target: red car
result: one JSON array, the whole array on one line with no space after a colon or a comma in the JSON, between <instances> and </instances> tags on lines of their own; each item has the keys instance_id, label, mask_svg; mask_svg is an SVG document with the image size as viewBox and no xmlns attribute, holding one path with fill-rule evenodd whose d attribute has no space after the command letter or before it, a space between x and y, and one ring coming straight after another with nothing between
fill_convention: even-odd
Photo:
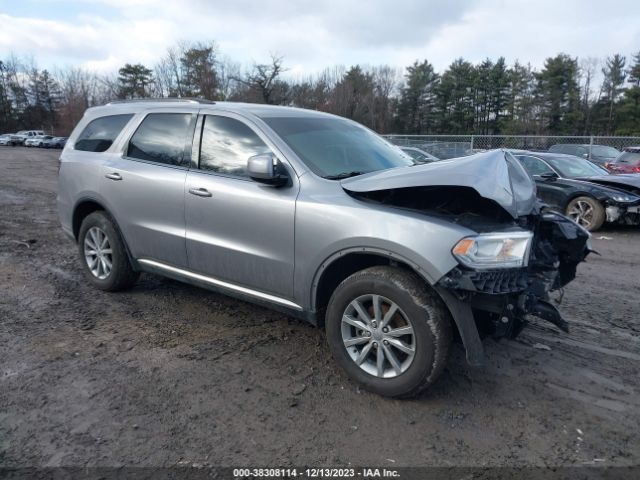
<instances>
[{"instance_id":1,"label":"red car","mask_svg":"<svg viewBox=\"0 0 640 480\"><path fill-rule=\"evenodd\" d=\"M626 147L623 152L612 162L606 164L606 168L615 174L624 173L640 173L640 146Z\"/></svg>"}]
</instances>

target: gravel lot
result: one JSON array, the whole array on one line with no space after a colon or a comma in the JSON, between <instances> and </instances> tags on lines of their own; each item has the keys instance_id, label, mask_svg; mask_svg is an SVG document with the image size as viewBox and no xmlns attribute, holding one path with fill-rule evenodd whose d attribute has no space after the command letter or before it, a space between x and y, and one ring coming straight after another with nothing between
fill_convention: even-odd
<instances>
[{"instance_id":1,"label":"gravel lot","mask_svg":"<svg viewBox=\"0 0 640 480\"><path fill-rule=\"evenodd\" d=\"M572 327L569 336L542 322L531 325L517 341L485 341L489 365L479 369L467 367L461 346L455 347L447 370L434 389L415 401L388 400L359 390L333 364L322 331L292 318L170 280L145 274L130 292L113 294L92 290L83 279L75 247L59 228L55 204L58 151L0 147L0 466L64 466L280 465L387 466L450 465L483 466L638 465L640 457L640 228L608 228L594 235L595 254L579 268L578 278L567 289L562 308Z\"/></svg>"}]
</instances>

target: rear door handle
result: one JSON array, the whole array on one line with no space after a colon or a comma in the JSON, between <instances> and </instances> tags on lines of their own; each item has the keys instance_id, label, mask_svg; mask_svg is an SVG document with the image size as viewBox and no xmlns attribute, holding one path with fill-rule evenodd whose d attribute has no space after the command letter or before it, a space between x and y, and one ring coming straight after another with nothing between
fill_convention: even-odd
<instances>
[{"instance_id":1,"label":"rear door handle","mask_svg":"<svg viewBox=\"0 0 640 480\"><path fill-rule=\"evenodd\" d=\"M109 173L105 175L106 178L117 181L122 180L122 176L118 173Z\"/></svg>"},{"instance_id":2,"label":"rear door handle","mask_svg":"<svg viewBox=\"0 0 640 480\"><path fill-rule=\"evenodd\" d=\"M189 193L197 196L204 197L212 197L212 195L207 189L203 188L189 188Z\"/></svg>"}]
</instances>

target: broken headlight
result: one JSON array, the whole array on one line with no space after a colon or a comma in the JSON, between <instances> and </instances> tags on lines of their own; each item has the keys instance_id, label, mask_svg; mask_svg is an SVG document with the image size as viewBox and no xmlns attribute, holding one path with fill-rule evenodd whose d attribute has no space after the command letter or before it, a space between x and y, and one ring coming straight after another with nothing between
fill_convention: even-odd
<instances>
[{"instance_id":1,"label":"broken headlight","mask_svg":"<svg viewBox=\"0 0 640 480\"><path fill-rule=\"evenodd\" d=\"M639 199L640 197L634 196L636 195L619 194L615 194L613 195L612 196L613 200L620 203L628 203L633 202Z\"/></svg>"},{"instance_id":2,"label":"broken headlight","mask_svg":"<svg viewBox=\"0 0 640 480\"><path fill-rule=\"evenodd\" d=\"M522 230L521 232L505 232L481 234L476 236L463 238L454 247L452 252L459 262L466 266L475 269L510 268L514 268L527 266L533 234Z\"/></svg>"}]
</instances>

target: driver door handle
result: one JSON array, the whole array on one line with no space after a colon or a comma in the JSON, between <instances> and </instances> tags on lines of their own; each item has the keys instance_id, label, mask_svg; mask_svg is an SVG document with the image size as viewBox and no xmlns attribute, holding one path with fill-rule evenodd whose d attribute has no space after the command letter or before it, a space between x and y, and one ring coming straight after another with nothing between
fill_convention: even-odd
<instances>
[{"instance_id":1,"label":"driver door handle","mask_svg":"<svg viewBox=\"0 0 640 480\"><path fill-rule=\"evenodd\" d=\"M189 193L197 196L204 197L210 197L213 195L207 189L203 188L189 188Z\"/></svg>"},{"instance_id":2,"label":"driver door handle","mask_svg":"<svg viewBox=\"0 0 640 480\"><path fill-rule=\"evenodd\" d=\"M117 181L122 180L123 177L118 173L117 173L113 172L115 173L111 173L105 174L105 176L106 178Z\"/></svg>"}]
</instances>

